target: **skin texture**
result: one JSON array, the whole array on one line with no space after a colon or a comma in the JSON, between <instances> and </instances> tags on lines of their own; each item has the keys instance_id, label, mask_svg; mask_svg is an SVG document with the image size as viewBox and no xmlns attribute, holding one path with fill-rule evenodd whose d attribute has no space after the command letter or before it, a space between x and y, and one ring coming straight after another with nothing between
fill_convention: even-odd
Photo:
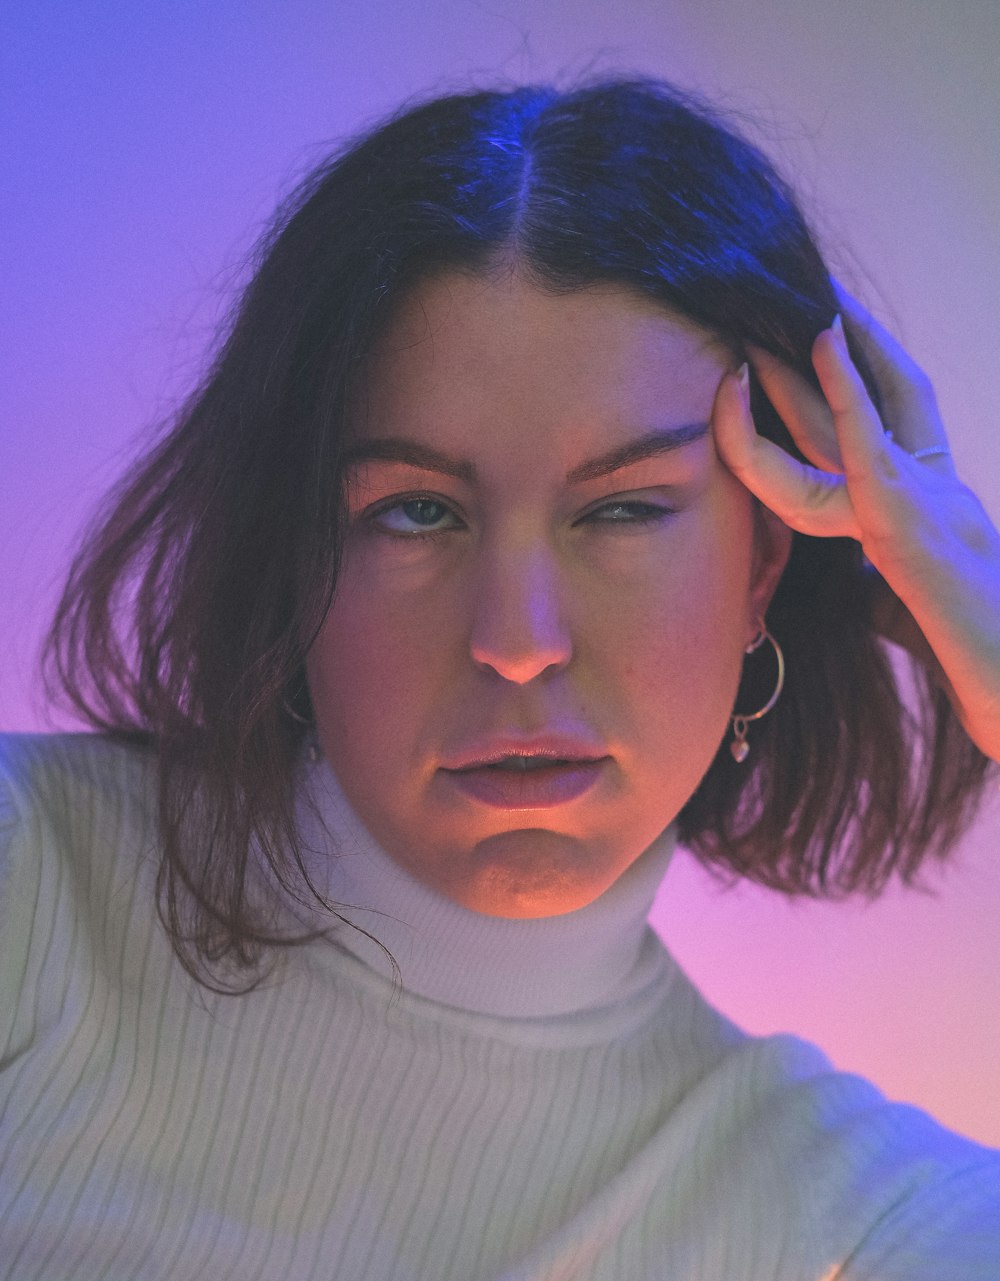
<instances>
[{"instance_id":1,"label":"skin texture","mask_svg":"<svg viewBox=\"0 0 1000 1281\"><path fill-rule=\"evenodd\" d=\"M598 477L569 484L567 472L653 431L707 423L731 357L707 333L614 285L555 296L513 271L489 278L450 274L424 283L406 300L376 353L352 432L360 448L398 437L471 464L476 476L460 477L398 461L359 461L349 479L351 523L338 593L307 661L321 747L357 813L390 856L431 888L475 911L506 917L549 916L579 909L603 893L671 822L698 784L728 729L745 649L755 634L788 556L789 530L761 508L717 456L711 434ZM496 809L463 793L446 766L502 735L530 736L550 732L577 735L604 757L597 783L577 798L546 808Z\"/></svg>"}]
</instances>

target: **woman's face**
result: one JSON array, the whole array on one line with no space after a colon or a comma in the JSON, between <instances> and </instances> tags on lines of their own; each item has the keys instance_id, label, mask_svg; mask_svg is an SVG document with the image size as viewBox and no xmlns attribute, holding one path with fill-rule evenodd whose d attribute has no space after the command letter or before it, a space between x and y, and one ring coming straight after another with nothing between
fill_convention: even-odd
<instances>
[{"instance_id":1,"label":"woman's face","mask_svg":"<svg viewBox=\"0 0 1000 1281\"><path fill-rule=\"evenodd\" d=\"M365 397L355 412L348 543L336 597L307 662L321 745L350 802L386 852L422 882L470 909L507 918L555 915L585 906L608 888L676 816L705 773L728 727L746 647L788 556L787 530L752 509L750 496L717 459L709 430L714 395L730 361L709 336L625 289L608 285L562 295L545 293L514 272L498 280L455 273L424 283L407 299L375 355Z\"/></svg>"}]
</instances>

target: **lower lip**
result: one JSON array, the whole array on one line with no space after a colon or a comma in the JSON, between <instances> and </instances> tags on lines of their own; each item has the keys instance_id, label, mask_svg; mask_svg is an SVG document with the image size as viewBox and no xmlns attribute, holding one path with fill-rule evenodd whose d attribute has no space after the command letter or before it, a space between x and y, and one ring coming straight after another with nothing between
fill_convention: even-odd
<instances>
[{"instance_id":1,"label":"lower lip","mask_svg":"<svg viewBox=\"0 0 1000 1281\"><path fill-rule=\"evenodd\" d=\"M566 803L583 795L598 782L607 758L598 760L575 762L521 771L485 767L444 771L453 784L467 795L484 804L500 809L543 809Z\"/></svg>"}]
</instances>

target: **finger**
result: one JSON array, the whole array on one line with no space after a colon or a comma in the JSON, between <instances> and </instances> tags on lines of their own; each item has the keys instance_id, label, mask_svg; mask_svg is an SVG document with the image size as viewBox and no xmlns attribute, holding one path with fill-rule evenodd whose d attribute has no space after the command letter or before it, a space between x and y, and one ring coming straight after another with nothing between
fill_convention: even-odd
<instances>
[{"instance_id":1,"label":"finger","mask_svg":"<svg viewBox=\"0 0 1000 1281\"><path fill-rule=\"evenodd\" d=\"M864 485L876 476L888 481L902 468L915 465L940 470L954 471L950 456L937 456L913 464L911 450L904 439L895 439L893 432L887 433L848 351L840 317L816 338L813 348L813 362L823 393L830 408L843 462L843 470L849 486Z\"/></svg>"},{"instance_id":2,"label":"finger","mask_svg":"<svg viewBox=\"0 0 1000 1281\"><path fill-rule=\"evenodd\" d=\"M751 346L749 352L756 374L765 393L802 453L819 469L838 474L843 470L838 441L829 408L822 396L797 372L767 351Z\"/></svg>"},{"instance_id":3,"label":"finger","mask_svg":"<svg viewBox=\"0 0 1000 1281\"><path fill-rule=\"evenodd\" d=\"M884 425L907 452L932 447L947 447L947 437L932 384L925 373L887 329L835 280L834 285L850 328L851 335L866 356L873 370L884 405Z\"/></svg>"},{"instance_id":4,"label":"finger","mask_svg":"<svg viewBox=\"0 0 1000 1281\"><path fill-rule=\"evenodd\" d=\"M738 374L726 374L720 385L713 410L713 434L719 457L748 490L794 530L815 536L860 537L843 479L800 462L778 446L756 433L750 413L747 389Z\"/></svg>"},{"instance_id":5,"label":"finger","mask_svg":"<svg viewBox=\"0 0 1000 1281\"><path fill-rule=\"evenodd\" d=\"M927 376L893 335L839 282L834 280L834 286L842 312L846 316L850 326L852 335L875 365L884 365L890 380L917 382Z\"/></svg>"},{"instance_id":6,"label":"finger","mask_svg":"<svg viewBox=\"0 0 1000 1281\"><path fill-rule=\"evenodd\" d=\"M882 472L890 461L885 430L862 379L849 355L839 315L830 328L820 333L813 344L812 359L823 393L830 408L848 483L856 479L862 480L874 471Z\"/></svg>"}]
</instances>

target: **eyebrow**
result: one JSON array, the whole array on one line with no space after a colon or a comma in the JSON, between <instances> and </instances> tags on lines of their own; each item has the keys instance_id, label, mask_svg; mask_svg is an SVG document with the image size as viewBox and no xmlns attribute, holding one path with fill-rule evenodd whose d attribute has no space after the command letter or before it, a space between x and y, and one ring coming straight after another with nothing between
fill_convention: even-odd
<instances>
[{"instance_id":1,"label":"eyebrow","mask_svg":"<svg viewBox=\"0 0 1000 1281\"><path fill-rule=\"evenodd\" d=\"M709 431L709 422L698 422L667 429L654 430L573 468L567 475L567 483L576 484L604 476L637 462L675 450L706 436Z\"/></svg>"},{"instance_id":2,"label":"eyebrow","mask_svg":"<svg viewBox=\"0 0 1000 1281\"><path fill-rule=\"evenodd\" d=\"M709 422L697 422L667 429L654 430L581 464L567 472L566 481L570 484L578 484L605 476L630 465L680 448L705 437L709 431ZM394 462L406 464L424 470L440 472L473 485L477 479L476 469L470 461L456 458L430 446L398 437L383 437L361 442L348 448L344 457L345 466L352 467L368 462Z\"/></svg>"}]
</instances>

